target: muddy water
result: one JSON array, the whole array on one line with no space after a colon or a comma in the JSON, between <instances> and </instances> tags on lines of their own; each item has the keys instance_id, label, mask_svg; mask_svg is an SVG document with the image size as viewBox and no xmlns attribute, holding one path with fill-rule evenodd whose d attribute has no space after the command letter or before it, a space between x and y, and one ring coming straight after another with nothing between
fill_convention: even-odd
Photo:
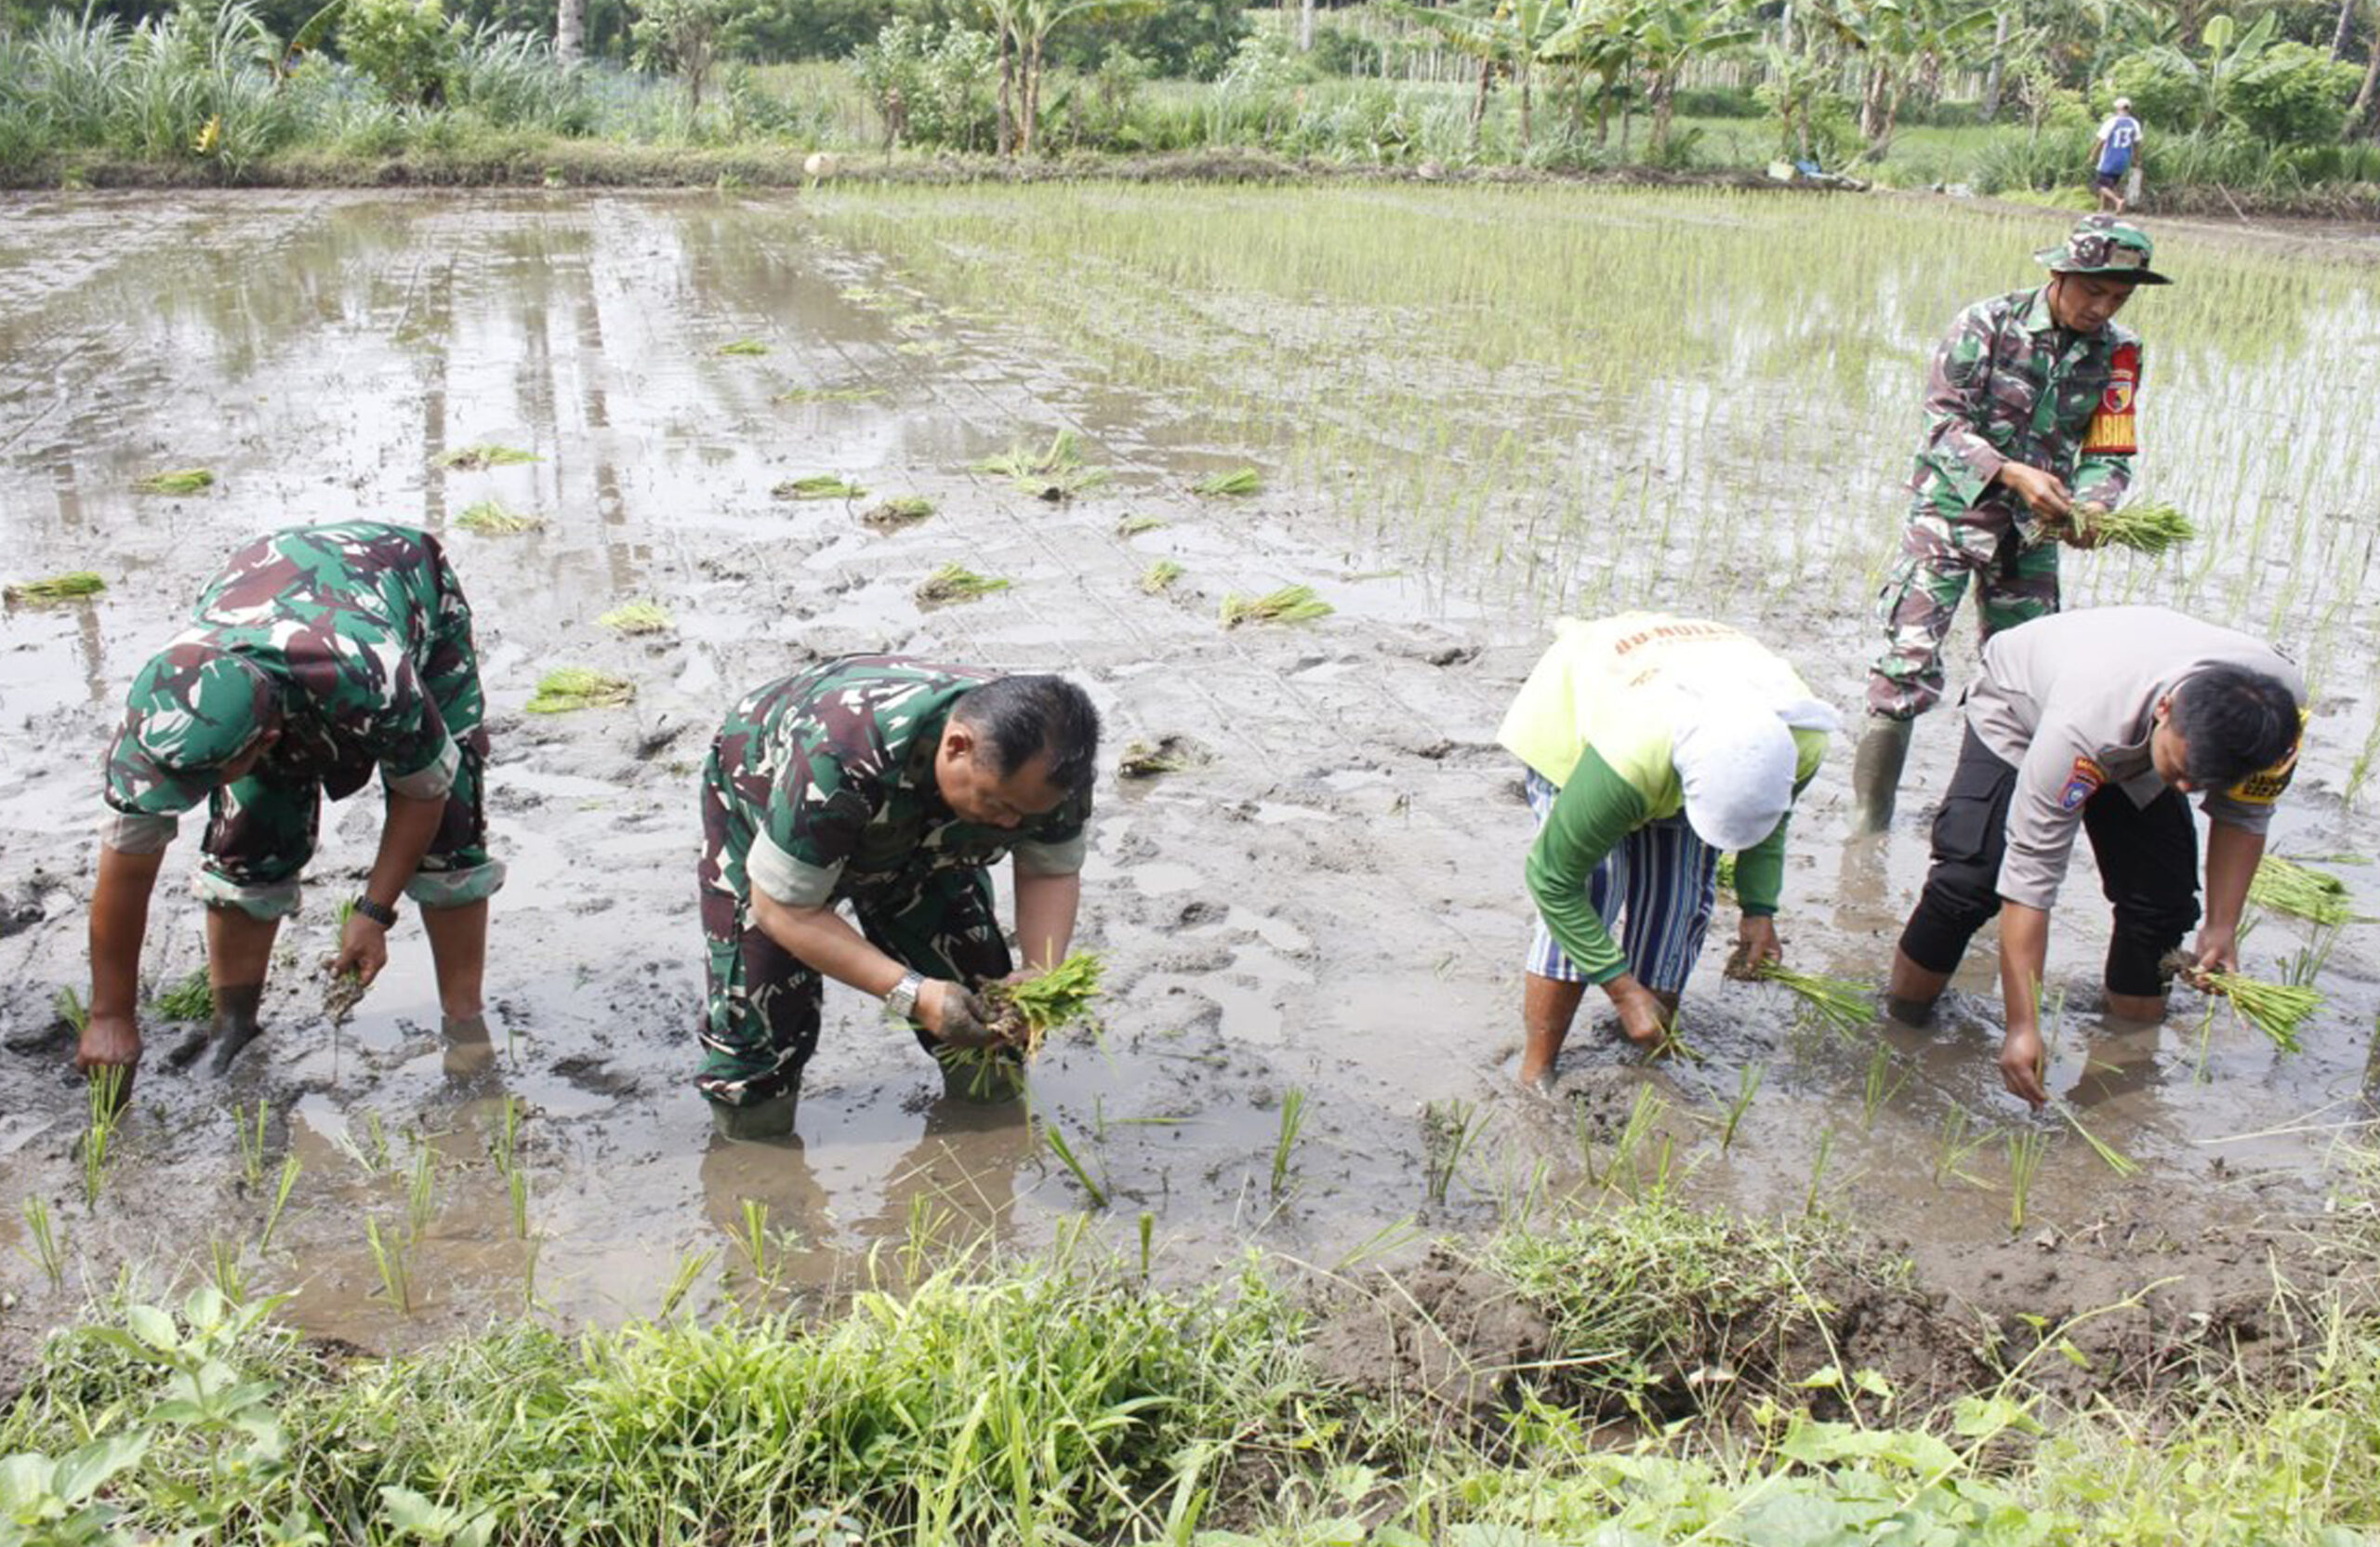
<instances>
[{"instance_id":1,"label":"muddy water","mask_svg":"<svg viewBox=\"0 0 2380 1547\"><path fill-rule=\"evenodd\" d=\"M1556 532L1482 495L1461 524L1384 521L1413 499L1411 437L1383 422L1377 455L1282 442L1252 378L1332 337L1327 292L1269 331L1252 298L1178 286L1181 304L1260 320L1236 353L1139 325L1103 285L1151 284L1112 260L989 317L969 267L1000 271L996 229L1069 208L1050 191L964 231L897 234L858 197L816 215L789 199L310 196L18 199L0 221L0 523L9 577L91 566L111 581L97 602L1 617L0 1236L21 1329L136 1264L153 1279L205 1274L218 1255L313 1329L403 1344L522 1307L598 1321L754 1293L804 1293L935 1262L970 1239L1042 1245L1080 1219L1128 1257L1146 1215L1161 1273L1203 1276L1250 1239L1328 1266L1424 1227L1474 1224L1611 1171L1772 1212L1818 1208L1902 1242L1946 1288L2052 1310L2254 1261L2320 1202L2340 1143L2356 1132L2375 1002L2369 939L2349 931L2320 977L2333 1003L2293 1058L2224 1020L2111 1032L2087 1012L2105 914L2078 873L2053 961L2065 994L2053 1083L2091 1130L2146 1168L2121 1179L2055 1117L2025 1229L2011 1240L2004 1134L2036 1125L1997 1089L1989 952L1977 952L1937 1032L1834 1038L1801 1025L1779 991L1720 982L1715 941L1689 997L1697 1064L1645 1068L1595 1025L1576 1037L1558 1104L1513 1095L1527 813L1492 730L1561 598L1695 608L1755 623L1848 709L1867 647L1861 551L1888 540L1914 368L1938 319L1931 303L1842 313L1876 367L1826 362L1794 391L1797 445L1841 440L1853 472L1756 474L1723 384L1691 360L1556 430L1544 476L1579 511ZM491 802L511 883L496 904L493 1069L449 1067L418 929L400 927L383 983L335 1037L313 972L377 831L369 801L331 809L306 909L284 932L267 1041L226 1081L150 1068L96 1207L73 1152L84 1114L50 999L81 976L97 757L128 678L229 548L262 527L363 513L443 530L478 612L496 747ZM693 778L715 719L740 690L826 654L885 649L1071 673L1092 687L1113 739L1195 737L1210 767L1102 789L1082 937L1109 955L1115 989L1103 1032L1047 1054L1033 1096L1109 1198L1101 1211L1019 1113L950 1104L916 1049L853 994L832 992L794 1149L715 1146L687 1078L698 988ZM2084 562L2084 596L2190 594L2322 652L2323 738L2281 819L2278 846L2306 855L2371 848L2340 799L2371 711L2371 591L2347 566L2369 502L2321 553L2270 545L2248 579ZM1801 965L1872 980L1923 870L1924 795L1949 770L1949 716L1921 735L1904 819L1881 843L1845 840L1842 747L1798 817L1784 925ZM2375 376L2369 292L2343 281L2302 302L2340 404L2302 435L2350 483ZM1831 479L1843 525L1726 519L1725 548L1762 542L1797 584L1732 585L1678 502L1807 500ZM1060 506L967 469L1015 438L1073 427L1115 482ZM169 858L144 969L161 985L200 964L192 827ZM1367 348L1329 350L1313 390L1357 405L1431 331L1371 317ZM569 662L633 676L633 707L542 720L521 713L537 675ZM1222 596L1313 582L1340 612L1306 629L1218 628ZM2212 393L2264 391L2296 367L2207 341L2178 375ZM2165 452L2190 489L2271 472L2209 431ZM911 588L950 560L1015 582L986 601L920 612ZM1694 472L1583 495L1580 471L1622 442ZM541 531L500 539L451 530L464 507L490 496L542 518ZM659 641L618 640L595 616L635 597L658 598L679 624ZM1661 229L1659 208L1572 195L1542 219ZM367 1223L409 1247L413 1314L395 1309L365 1238ZM31 1197L52 1206L65 1288L43 1280L18 1210ZM1452 417L1527 415L1507 377L1446 392ZM933 497L932 519L884 536L856 519L876 496ZM1250 461L1269 475L1257 498L1197 500L1190 479ZM772 485L825 471L857 480L869 500L786 503ZM488 442L536 451L528 466L442 471L441 454ZM195 465L218 477L203 496L137 495L140 475ZM1410 193L1452 221L1510 222L1478 192ZM1306 1093L1304 1126L1275 1186L1283 1096ZM2250 943L2264 970L2307 937L2268 919ZM301 1169L269 1250L258 1246L284 1156ZM1724 1150L1719 1120L1751 1064L1761 1091ZM269 1106L251 1181L233 1116ZM1187 568L1171 597L1136 584L1160 556ZM2364 909L2380 912L2380 876L2343 863ZM511 1102L522 1212L499 1166Z\"/></svg>"}]
</instances>

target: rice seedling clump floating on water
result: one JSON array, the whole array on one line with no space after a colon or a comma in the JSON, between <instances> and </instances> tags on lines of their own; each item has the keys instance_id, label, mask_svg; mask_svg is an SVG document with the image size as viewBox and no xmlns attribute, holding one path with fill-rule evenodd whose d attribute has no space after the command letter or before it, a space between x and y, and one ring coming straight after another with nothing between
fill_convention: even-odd
<instances>
[{"instance_id":1,"label":"rice seedling clump floating on water","mask_svg":"<svg viewBox=\"0 0 2380 1547\"><path fill-rule=\"evenodd\" d=\"M443 453L433 459L433 465L443 469L468 471L482 470L493 467L533 463L540 459L532 452L496 443L477 443Z\"/></svg>"},{"instance_id":2,"label":"rice seedling clump floating on water","mask_svg":"<svg viewBox=\"0 0 2380 1547\"><path fill-rule=\"evenodd\" d=\"M750 339L738 339L721 346L719 351L721 355L749 357L763 356L769 353L769 346L761 341Z\"/></svg>"},{"instance_id":3,"label":"rice seedling clump floating on water","mask_svg":"<svg viewBox=\"0 0 2380 1547\"><path fill-rule=\"evenodd\" d=\"M915 594L919 602L928 605L936 605L970 600L1008 588L1012 583L1007 578L980 575L955 562L942 566L919 586Z\"/></svg>"},{"instance_id":4,"label":"rice seedling clump floating on water","mask_svg":"<svg viewBox=\"0 0 2380 1547\"><path fill-rule=\"evenodd\" d=\"M2254 876L2248 892L2249 900L2271 911L2304 919L2323 926L2341 925L2353 918L2346 883L2338 877L2277 855L2265 855Z\"/></svg>"},{"instance_id":5,"label":"rice seedling clump floating on water","mask_svg":"<svg viewBox=\"0 0 2380 1547\"><path fill-rule=\"evenodd\" d=\"M107 583L97 572L76 571L57 575L11 585L6 588L6 599L13 602L44 603L69 601L96 595L105 590Z\"/></svg>"},{"instance_id":6,"label":"rice seedling clump floating on water","mask_svg":"<svg viewBox=\"0 0 2380 1547\"><path fill-rule=\"evenodd\" d=\"M1248 622L1299 624L1325 617L1335 611L1331 604L1319 599L1309 585L1291 585L1260 597L1227 596L1222 606L1221 620L1226 628Z\"/></svg>"},{"instance_id":7,"label":"rice seedling clump floating on water","mask_svg":"<svg viewBox=\"0 0 2380 1547\"><path fill-rule=\"evenodd\" d=\"M189 469L165 471L147 476L138 481L136 487L139 492L173 496L186 496L202 492L210 487L216 479L211 470L203 469Z\"/></svg>"},{"instance_id":8,"label":"rice seedling clump floating on water","mask_svg":"<svg viewBox=\"0 0 2380 1547\"><path fill-rule=\"evenodd\" d=\"M1263 485L1261 475L1255 469L1244 467L1228 472L1218 472L1197 481L1190 486L1193 493L1207 496L1245 497L1261 493Z\"/></svg>"},{"instance_id":9,"label":"rice seedling clump floating on water","mask_svg":"<svg viewBox=\"0 0 2380 1547\"><path fill-rule=\"evenodd\" d=\"M2195 525L2174 506L2151 501L2140 501L2087 517L2081 524L2083 531L2097 537L2104 544L2113 544L2153 556L2198 536Z\"/></svg>"},{"instance_id":10,"label":"rice seedling clump floating on water","mask_svg":"<svg viewBox=\"0 0 2380 1547\"><path fill-rule=\"evenodd\" d=\"M544 522L536 516L513 510L496 499L484 499L467 506L456 518L456 524L463 530L482 536L500 536L514 535L540 529Z\"/></svg>"},{"instance_id":11,"label":"rice seedling clump floating on water","mask_svg":"<svg viewBox=\"0 0 2380 1547\"><path fill-rule=\"evenodd\" d=\"M600 615L597 621L600 625L628 635L641 635L665 631L675 626L671 615L655 602L642 599L625 603Z\"/></svg>"},{"instance_id":12,"label":"rice seedling clump floating on water","mask_svg":"<svg viewBox=\"0 0 2380 1547\"><path fill-rule=\"evenodd\" d=\"M1048 501L1057 502L1104 484L1112 479L1111 469L1086 463L1078 439L1072 430L1057 430L1046 445L1037 448L1030 443L1017 442L1006 452L974 464L974 469L1008 477L1023 491Z\"/></svg>"},{"instance_id":13,"label":"rice seedling clump floating on water","mask_svg":"<svg viewBox=\"0 0 2380 1547\"><path fill-rule=\"evenodd\" d=\"M1181 562L1169 559L1162 559L1152 562L1141 576L1139 584L1144 592L1153 595L1159 594L1170 588L1185 572Z\"/></svg>"},{"instance_id":14,"label":"rice seedling clump floating on water","mask_svg":"<svg viewBox=\"0 0 2380 1547\"><path fill-rule=\"evenodd\" d=\"M538 681L535 694L526 706L527 713L552 714L588 708L616 707L631 702L636 694L633 681L614 673L583 667L564 667L549 672Z\"/></svg>"},{"instance_id":15,"label":"rice seedling clump floating on water","mask_svg":"<svg viewBox=\"0 0 2380 1547\"><path fill-rule=\"evenodd\" d=\"M912 495L890 497L868 510L860 517L864 523L879 530L895 530L931 517L936 511L933 501L924 496Z\"/></svg>"},{"instance_id":16,"label":"rice seedling clump floating on water","mask_svg":"<svg viewBox=\"0 0 2380 1547\"><path fill-rule=\"evenodd\" d=\"M1137 738L1127 745L1120 756L1117 770L1118 778L1132 779L1149 778L1204 766L1214 760L1205 748L1186 736L1168 733L1153 742Z\"/></svg>"},{"instance_id":17,"label":"rice seedling clump floating on water","mask_svg":"<svg viewBox=\"0 0 2380 1547\"><path fill-rule=\"evenodd\" d=\"M772 494L775 498L798 500L860 497L866 492L860 486L835 474L818 474L781 482L773 487Z\"/></svg>"}]
</instances>

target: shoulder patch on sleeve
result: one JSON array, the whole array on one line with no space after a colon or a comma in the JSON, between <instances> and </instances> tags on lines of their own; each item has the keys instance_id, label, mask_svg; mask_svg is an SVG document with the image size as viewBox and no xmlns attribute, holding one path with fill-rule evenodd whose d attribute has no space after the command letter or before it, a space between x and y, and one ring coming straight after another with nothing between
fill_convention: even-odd
<instances>
[{"instance_id":1,"label":"shoulder patch on sleeve","mask_svg":"<svg viewBox=\"0 0 2380 1547\"><path fill-rule=\"evenodd\" d=\"M2113 350L2109 379L2087 430L2082 449L2085 454L2131 455L2137 453L2135 420L2140 351L2137 342L2124 342Z\"/></svg>"},{"instance_id":2,"label":"shoulder patch on sleeve","mask_svg":"<svg viewBox=\"0 0 2380 1547\"><path fill-rule=\"evenodd\" d=\"M2106 784L2106 771L2091 758L2078 757L2074 760L2072 769L2059 797L2060 809L2070 812L2080 809Z\"/></svg>"}]
</instances>

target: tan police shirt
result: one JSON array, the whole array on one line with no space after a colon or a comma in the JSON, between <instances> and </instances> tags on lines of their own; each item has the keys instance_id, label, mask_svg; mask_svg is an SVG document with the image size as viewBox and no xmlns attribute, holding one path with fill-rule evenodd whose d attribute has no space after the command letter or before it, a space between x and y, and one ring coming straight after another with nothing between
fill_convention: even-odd
<instances>
[{"instance_id":1,"label":"tan police shirt","mask_svg":"<svg viewBox=\"0 0 2380 1547\"><path fill-rule=\"evenodd\" d=\"M2288 687L2304 711L2305 691L2300 672L2286 657L2255 638L2159 606L2093 608L2046 616L1997 634L1985 645L1982 672L1964 699L1968 724L1990 749L2019 771L2005 826L2007 840L1997 890L2004 900L2043 909L2053 906L2086 803L2104 785L2113 785L2142 808L2164 789L2149 750L2157 705L2191 675L2215 665L2231 665L2274 676ZM2296 747L2279 765L2225 790L2205 791L2201 806L2208 817L2260 835L2294 767Z\"/></svg>"}]
</instances>

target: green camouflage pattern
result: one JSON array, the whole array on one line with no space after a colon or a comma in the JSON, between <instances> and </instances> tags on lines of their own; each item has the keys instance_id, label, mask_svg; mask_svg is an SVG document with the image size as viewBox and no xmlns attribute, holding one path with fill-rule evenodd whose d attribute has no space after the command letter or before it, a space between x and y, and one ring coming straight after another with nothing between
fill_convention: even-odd
<instances>
[{"instance_id":1,"label":"green camouflage pattern","mask_svg":"<svg viewBox=\"0 0 2380 1547\"><path fill-rule=\"evenodd\" d=\"M418 531L362 520L274 532L238 550L195 602L190 625L138 673L122 726L105 759L105 800L120 832L144 824L169 839L174 818L205 801L210 809L201 894L271 918L296 907L298 876L313 852L321 795L340 799L362 787L377 764L391 789L418 797L449 796L439 837L410 892L428 906L455 906L493 893L503 875L486 853L481 778L487 741L469 608L436 539ZM214 770L271 727L282 734L247 776L227 787Z\"/></svg>"},{"instance_id":2,"label":"green camouflage pattern","mask_svg":"<svg viewBox=\"0 0 2380 1547\"><path fill-rule=\"evenodd\" d=\"M1019 844L1064 844L1080 838L1091 814L1089 791L1014 830L960 821L944 802L934 778L934 757L953 705L997 673L890 655L849 655L762 686L731 709L706 764L702 800L706 846L697 870L707 977L697 1086L711 1101L738 1105L794 1091L817 1041L822 986L818 974L771 941L751 919L749 862L757 838L807 867L838 870L828 904L850 902L864 935L916 972L974 985L1006 975L1013 964L993 907L989 869Z\"/></svg>"},{"instance_id":3,"label":"green camouflage pattern","mask_svg":"<svg viewBox=\"0 0 2380 1547\"><path fill-rule=\"evenodd\" d=\"M2084 216L2060 245L2036 253L2035 259L2055 272L2106 276L2149 284L2167 284L2172 281L2153 269L2154 245L2147 231L2109 213Z\"/></svg>"},{"instance_id":4,"label":"green camouflage pattern","mask_svg":"<svg viewBox=\"0 0 2380 1547\"><path fill-rule=\"evenodd\" d=\"M1944 690L1940 649L1971 581L1978 590L1983 635L2058 609L2057 543L2042 541L2039 522L2014 494L1991 481L2003 464L2015 460L2060 477L2075 502L2117 506L2131 484L2131 456L2082 452L2083 442L2111 378L2118 349L2128 349L2136 365L2139 340L2131 331L2112 323L2089 335L2074 336L2054 323L2044 286L1980 301L1961 312L1932 361L1925 396L1926 429L1909 485L1912 500L1898 558L1880 593L1877 609L1887 639L1871 668L1867 703L1871 713L1908 719L1934 706Z\"/></svg>"}]
</instances>

